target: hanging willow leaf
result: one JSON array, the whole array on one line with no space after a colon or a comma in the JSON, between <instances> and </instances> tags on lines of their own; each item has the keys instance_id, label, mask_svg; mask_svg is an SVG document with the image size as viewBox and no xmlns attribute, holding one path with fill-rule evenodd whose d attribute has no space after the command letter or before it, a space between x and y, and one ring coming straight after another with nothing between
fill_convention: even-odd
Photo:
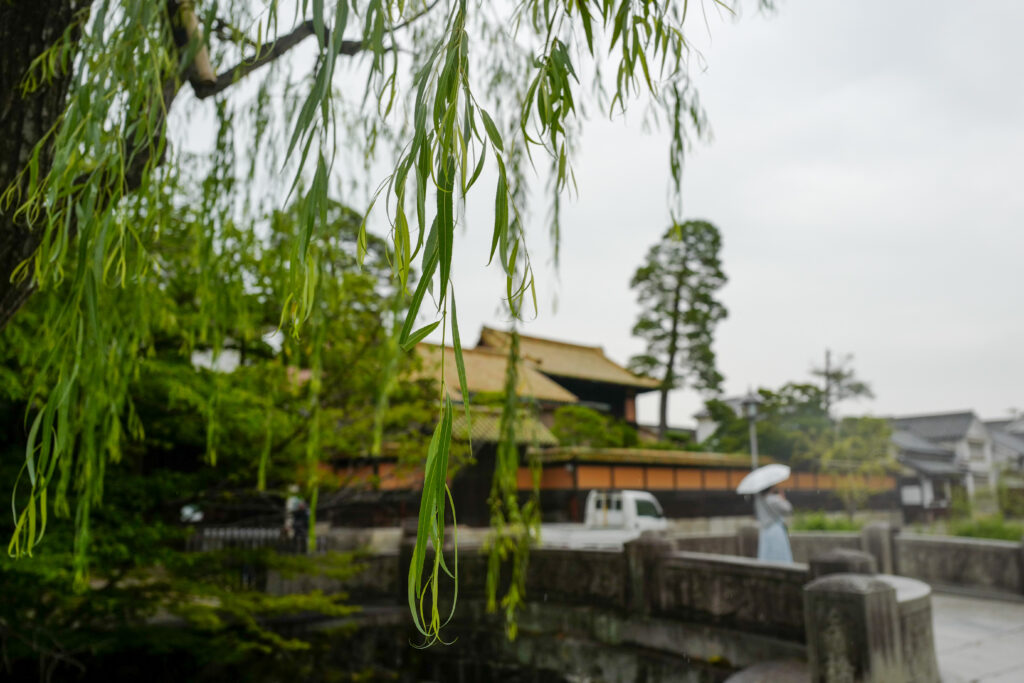
<instances>
[{"instance_id":1,"label":"hanging willow leaf","mask_svg":"<svg viewBox=\"0 0 1024 683\"><path fill-rule=\"evenodd\" d=\"M504 151L502 140L499 132L492 119L486 110L480 109L486 131L492 143L498 152Z\"/></svg>"},{"instance_id":2,"label":"hanging willow leaf","mask_svg":"<svg viewBox=\"0 0 1024 683\"><path fill-rule=\"evenodd\" d=\"M457 312L455 298L454 288L452 288L451 297L451 323L453 346L460 386L460 393L465 412L466 426L466 430L471 439L472 431L469 396L469 392L458 324Z\"/></svg>"},{"instance_id":3,"label":"hanging willow leaf","mask_svg":"<svg viewBox=\"0 0 1024 683\"><path fill-rule=\"evenodd\" d=\"M439 288L442 299L448 287L452 260L454 237L454 199L455 161L454 157L450 156L440 170L439 181L437 189L437 238L440 272L440 279Z\"/></svg>"},{"instance_id":4,"label":"hanging willow leaf","mask_svg":"<svg viewBox=\"0 0 1024 683\"><path fill-rule=\"evenodd\" d=\"M504 253L508 232L508 192L505 166L499 156L497 160L498 168L498 179L495 194L495 213L494 226L488 264L493 260L496 249L501 244Z\"/></svg>"},{"instance_id":5,"label":"hanging willow leaf","mask_svg":"<svg viewBox=\"0 0 1024 683\"><path fill-rule=\"evenodd\" d=\"M424 252L423 273L410 302L400 337L399 343L404 348L411 348L408 342L413 333L413 328L424 297L438 265L438 253L436 237L436 230L432 229Z\"/></svg>"},{"instance_id":6,"label":"hanging willow leaf","mask_svg":"<svg viewBox=\"0 0 1024 683\"><path fill-rule=\"evenodd\" d=\"M411 333L408 337L402 344L402 348L407 351L412 349L421 341L438 327L441 321L436 321L417 330Z\"/></svg>"},{"instance_id":7,"label":"hanging willow leaf","mask_svg":"<svg viewBox=\"0 0 1024 683\"><path fill-rule=\"evenodd\" d=\"M441 619L438 607L439 581L444 549L444 519L446 506L449 502L446 478L452 427L453 412L450 399L445 396L442 402L442 410L427 452L416 539L409 571L408 584L408 600L415 627L424 637L424 646L437 642L440 638ZM424 582L428 542L433 548L433 559L430 573ZM427 602L426 597L429 590L431 600Z\"/></svg>"}]
</instances>

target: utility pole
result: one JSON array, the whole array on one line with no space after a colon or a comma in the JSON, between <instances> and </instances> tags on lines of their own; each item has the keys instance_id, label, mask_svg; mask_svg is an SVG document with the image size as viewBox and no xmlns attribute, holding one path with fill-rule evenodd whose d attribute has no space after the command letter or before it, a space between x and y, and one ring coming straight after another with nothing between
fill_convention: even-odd
<instances>
[{"instance_id":1,"label":"utility pole","mask_svg":"<svg viewBox=\"0 0 1024 683\"><path fill-rule=\"evenodd\" d=\"M831 383L831 355L830 350L826 348L825 353L824 380L824 406L827 417L831 417L831 398L832 394Z\"/></svg>"},{"instance_id":2,"label":"utility pole","mask_svg":"<svg viewBox=\"0 0 1024 683\"><path fill-rule=\"evenodd\" d=\"M831 372L831 351L826 347L825 358L825 408L826 416L833 424L833 443L838 442L840 434L840 426L838 414L834 419L831 414L833 384L841 379L842 361L837 371L837 376L834 381ZM837 401L840 397L838 392L842 390L837 385L836 389L837 393L836 397Z\"/></svg>"}]
</instances>

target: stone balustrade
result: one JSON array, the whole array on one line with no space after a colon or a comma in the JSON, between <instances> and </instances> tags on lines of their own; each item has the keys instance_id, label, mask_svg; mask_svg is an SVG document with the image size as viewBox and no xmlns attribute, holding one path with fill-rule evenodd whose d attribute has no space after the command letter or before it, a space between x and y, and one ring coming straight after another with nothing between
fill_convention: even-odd
<instances>
[{"instance_id":1,"label":"stone balustrade","mask_svg":"<svg viewBox=\"0 0 1024 683\"><path fill-rule=\"evenodd\" d=\"M649 533L627 545L623 552L535 549L530 553L524 628L537 652L550 650L544 639L554 635L592 644L579 652L637 648L668 658L664 671L671 671L673 657L700 667L735 671L767 659L806 660L811 681L938 682L932 630L931 591L927 583L1000 595L1023 594L1024 554L1020 543L894 533L886 524L874 524L857 533L793 533L794 555L811 561L783 565L755 561L756 529L742 529L734 534ZM399 553L371 555L369 572L344 584L307 583L267 576L267 589L277 593L311 590L347 590L352 597L403 604L410 548L407 541ZM487 559L477 548L460 546L459 568L462 626L500 631L500 619L484 613Z\"/></svg>"}]
</instances>

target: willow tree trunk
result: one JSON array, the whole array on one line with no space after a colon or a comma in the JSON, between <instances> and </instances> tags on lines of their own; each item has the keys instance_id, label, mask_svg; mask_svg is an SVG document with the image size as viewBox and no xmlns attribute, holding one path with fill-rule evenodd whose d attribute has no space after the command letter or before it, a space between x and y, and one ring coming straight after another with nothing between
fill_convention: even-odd
<instances>
[{"instance_id":1,"label":"willow tree trunk","mask_svg":"<svg viewBox=\"0 0 1024 683\"><path fill-rule=\"evenodd\" d=\"M58 121L63 110L71 80L70 68L46 81L29 93L22 92L25 77L33 61L61 38L77 18L84 20L90 3L86 0L62 0L55 2L32 0L0 0L0 194L17 181L35 146ZM0 331L28 298L33 288L28 277L12 282L12 276L18 265L33 254L41 239L40 231L32 229L23 216L15 216L19 198L15 195L13 201L0 203ZM40 174L48 172L52 159L51 150L45 148L40 156Z\"/></svg>"}]
</instances>

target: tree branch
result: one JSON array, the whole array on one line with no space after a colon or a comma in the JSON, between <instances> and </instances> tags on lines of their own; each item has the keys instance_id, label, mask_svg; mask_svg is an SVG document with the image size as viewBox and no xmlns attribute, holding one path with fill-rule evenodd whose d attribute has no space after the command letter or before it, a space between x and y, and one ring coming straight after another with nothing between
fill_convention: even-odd
<instances>
[{"instance_id":1,"label":"tree branch","mask_svg":"<svg viewBox=\"0 0 1024 683\"><path fill-rule=\"evenodd\" d=\"M192 84L197 99L205 99L211 97L223 91L254 71L275 61L291 50L307 38L315 34L312 20L305 22L292 31L271 44L264 45L253 58L243 61L219 75L212 84ZM363 41L342 41L337 55L355 55L363 49Z\"/></svg>"},{"instance_id":2,"label":"tree branch","mask_svg":"<svg viewBox=\"0 0 1024 683\"><path fill-rule=\"evenodd\" d=\"M211 83L192 83L197 99L205 99L213 96L230 87L252 72L280 58L309 37L315 35L314 23L311 19L301 24L291 32L279 38L273 43L262 46L254 57L242 61L221 74ZM336 56L353 56L366 49L362 40L341 40ZM393 27L390 33L407 27L430 12L440 0L433 0L418 13ZM329 30L325 28L325 41L331 36Z\"/></svg>"}]
</instances>

